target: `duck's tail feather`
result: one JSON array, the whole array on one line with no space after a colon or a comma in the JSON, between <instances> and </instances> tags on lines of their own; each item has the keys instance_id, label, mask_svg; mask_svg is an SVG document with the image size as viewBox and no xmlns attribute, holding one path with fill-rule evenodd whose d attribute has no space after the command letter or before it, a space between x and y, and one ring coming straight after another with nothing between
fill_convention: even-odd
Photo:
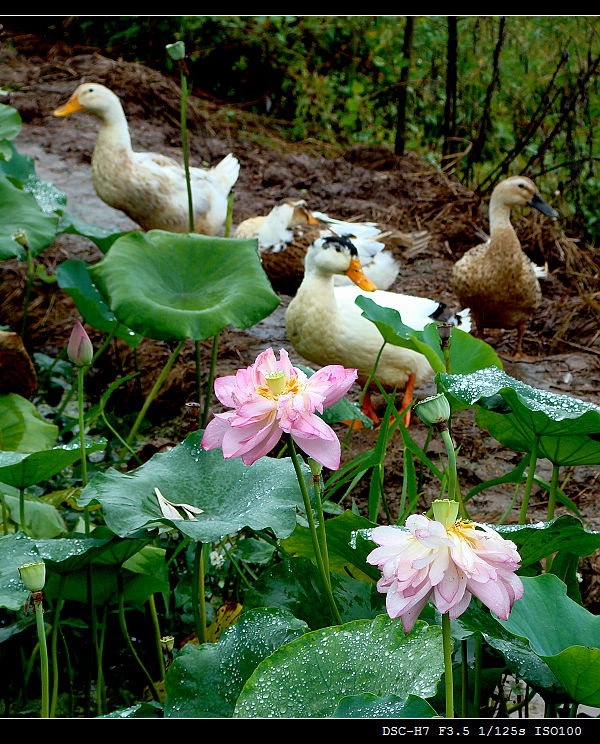
<instances>
[{"instance_id":1,"label":"duck's tail feather","mask_svg":"<svg viewBox=\"0 0 600 744\"><path fill-rule=\"evenodd\" d=\"M240 166L238 159L230 152L226 157L221 160L218 164L211 169L210 173L213 181L225 194L229 194L239 176Z\"/></svg>"}]
</instances>

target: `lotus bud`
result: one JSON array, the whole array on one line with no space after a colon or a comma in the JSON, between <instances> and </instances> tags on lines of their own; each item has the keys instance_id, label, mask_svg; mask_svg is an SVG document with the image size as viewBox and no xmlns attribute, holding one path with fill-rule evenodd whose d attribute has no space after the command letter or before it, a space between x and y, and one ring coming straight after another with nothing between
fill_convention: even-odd
<instances>
[{"instance_id":1,"label":"lotus bud","mask_svg":"<svg viewBox=\"0 0 600 744\"><path fill-rule=\"evenodd\" d=\"M286 376L285 372L281 370L267 374L265 378L270 391L275 398L284 391L286 382Z\"/></svg>"},{"instance_id":2,"label":"lotus bud","mask_svg":"<svg viewBox=\"0 0 600 744\"><path fill-rule=\"evenodd\" d=\"M27 589L31 592L39 592L43 590L45 583L45 562L37 562L22 565L19 569L21 579Z\"/></svg>"},{"instance_id":3,"label":"lotus bud","mask_svg":"<svg viewBox=\"0 0 600 744\"><path fill-rule=\"evenodd\" d=\"M183 60L185 56L185 47L184 42L178 41L173 43L166 45L166 50L170 58L176 61Z\"/></svg>"},{"instance_id":4,"label":"lotus bud","mask_svg":"<svg viewBox=\"0 0 600 744\"><path fill-rule=\"evenodd\" d=\"M458 515L459 507L459 502L447 499L437 499L432 502L433 515L435 520L447 527L455 523Z\"/></svg>"},{"instance_id":5,"label":"lotus bud","mask_svg":"<svg viewBox=\"0 0 600 744\"><path fill-rule=\"evenodd\" d=\"M93 356L93 347L88 335L79 321L77 321L72 331L68 344L67 351L69 359L79 367L90 366Z\"/></svg>"},{"instance_id":6,"label":"lotus bud","mask_svg":"<svg viewBox=\"0 0 600 744\"><path fill-rule=\"evenodd\" d=\"M415 405L414 410L422 421L429 426L434 426L446 423L450 417L450 406L448 401L444 394L439 394L426 398Z\"/></svg>"}]
</instances>

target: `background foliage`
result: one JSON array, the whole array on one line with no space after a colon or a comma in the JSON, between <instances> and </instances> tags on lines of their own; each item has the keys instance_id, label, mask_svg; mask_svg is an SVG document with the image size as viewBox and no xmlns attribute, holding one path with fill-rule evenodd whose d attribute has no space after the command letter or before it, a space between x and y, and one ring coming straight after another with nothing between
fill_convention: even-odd
<instances>
[{"instance_id":1,"label":"background foliage","mask_svg":"<svg viewBox=\"0 0 600 744\"><path fill-rule=\"evenodd\" d=\"M600 186L596 148L600 109L596 71L600 62L599 17L595 16L68 16L21 19L31 31L37 25L68 44L100 48L104 54L147 64L168 73L165 45L179 39L185 43L193 92L257 114L286 127L290 141L317 139L344 147L357 143L395 144L403 68L407 68L405 146L441 166L452 168L463 183L486 194L504 174L525 172L542 183L544 191L560 191L560 212L587 241L595 242L600 232L595 206ZM413 29L409 54L406 50L405 33L409 19ZM456 36L452 53L453 28Z\"/></svg>"}]
</instances>

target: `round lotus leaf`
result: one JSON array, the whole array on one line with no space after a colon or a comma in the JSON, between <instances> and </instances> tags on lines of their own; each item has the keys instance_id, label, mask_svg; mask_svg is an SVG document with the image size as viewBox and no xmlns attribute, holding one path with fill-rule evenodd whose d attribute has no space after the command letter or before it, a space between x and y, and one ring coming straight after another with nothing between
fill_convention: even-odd
<instances>
[{"instance_id":1,"label":"round lotus leaf","mask_svg":"<svg viewBox=\"0 0 600 744\"><path fill-rule=\"evenodd\" d=\"M90 269L90 275L109 302L112 310L123 324L146 337L163 340L189 338L199 341L212 337L228 326L248 328L270 314L279 305L279 299L272 289L260 262L256 241L203 236L198 234L177 234L153 229L145 234L137 231L126 234L115 241L103 260Z\"/></svg>"}]
</instances>

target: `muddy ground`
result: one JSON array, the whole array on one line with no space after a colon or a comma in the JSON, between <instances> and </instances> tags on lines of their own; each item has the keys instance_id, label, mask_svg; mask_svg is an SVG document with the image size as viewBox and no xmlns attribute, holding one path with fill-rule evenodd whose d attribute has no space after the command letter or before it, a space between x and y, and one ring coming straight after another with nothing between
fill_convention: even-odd
<instances>
[{"instance_id":1,"label":"muddy ground","mask_svg":"<svg viewBox=\"0 0 600 744\"><path fill-rule=\"evenodd\" d=\"M193 95L188 110L189 143L192 164L214 164L231 151L241 161L241 174L235 189L233 222L265 212L282 198L303 197L310 207L340 218L373 220L400 229L427 229L432 235L427 249L409 258L401 247L393 248L403 267L393 289L456 304L448 286L452 264L487 231L486 201L460 185L451 173L441 173L413 154L398 158L387 147L363 146L344 151L315 142L288 144L279 135L277 124ZM128 117L134 148L181 156L179 83L143 66L107 59L96 51L48 47L39 39L22 35L9 40L5 35L0 48L0 77L5 93L2 100L19 110L24 124L14 143L19 151L33 157L38 175L68 195L67 210L92 223L117 231L137 228L128 217L102 203L91 184L90 163L97 127L89 115L54 118L51 113L84 80L105 83L121 97ZM598 311L594 305L599 273L593 249L561 226L529 211L512 215L525 250L538 264L548 260L551 275L543 285L544 298L525 336L524 349L531 359L513 362L509 355L514 349L515 333L498 331L486 338L503 360L505 371L528 384L600 403L600 347L597 343ZM463 492L512 468L522 456L505 449L475 426L473 412L463 412L454 419L453 435L460 448L459 475ZM194 353L191 342L184 350L149 414L153 428L147 435L176 443L194 426L186 402L195 400ZM55 356L66 344L74 319L79 317L72 300L54 284L34 284L27 333L27 349ZM283 319L289 297L282 295L279 309L247 332L228 329L221 334L216 375L226 374L253 362L258 353L268 346L288 348L293 361L308 363L294 352L286 337ZM565 493L576 503L590 529L599 529L598 467L563 472ZM114 394L114 405L137 407L170 353L167 344L144 339L139 349L139 366L143 371L139 385ZM14 260L0 263L0 324L19 329L26 266ZM97 262L102 255L90 241L74 236L60 236L38 259L49 275L68 257ZM89 376L88 395L99 395L115 377L132 370L132 358L127 346L115 342L101 364ZM471 517L497 523L513 497L512 486L488 489L470 503ZM385 462L385 488L393 514L402 484L400 437L391 442ZM378 432L364 430L353 433L343 462L374 444ZM589 608L598 601L595 559L585 559L584 588ZM533 490L531 520L544 519L546 510L545 492ZM365 482L353 491L358 506L365 509L368 486ZM412 434L420 444L426 439L423 425L413 418ZM426 506L436 494L426 477L422 505ZM209 341L202 344L205 373L211 351ZM561 195L543 194L560 212ZM419 398L435 392L432 384L415 392ZM540 463L540 475L549 477L550 463ZM432 441L429 455L441 450L440 442ZM101 343L102 335L88 329L95 344ZM519 512L515 509L507 521L516 521ZM349 395L358 400L358 388Z\"/></svg>"}]
</instances>

